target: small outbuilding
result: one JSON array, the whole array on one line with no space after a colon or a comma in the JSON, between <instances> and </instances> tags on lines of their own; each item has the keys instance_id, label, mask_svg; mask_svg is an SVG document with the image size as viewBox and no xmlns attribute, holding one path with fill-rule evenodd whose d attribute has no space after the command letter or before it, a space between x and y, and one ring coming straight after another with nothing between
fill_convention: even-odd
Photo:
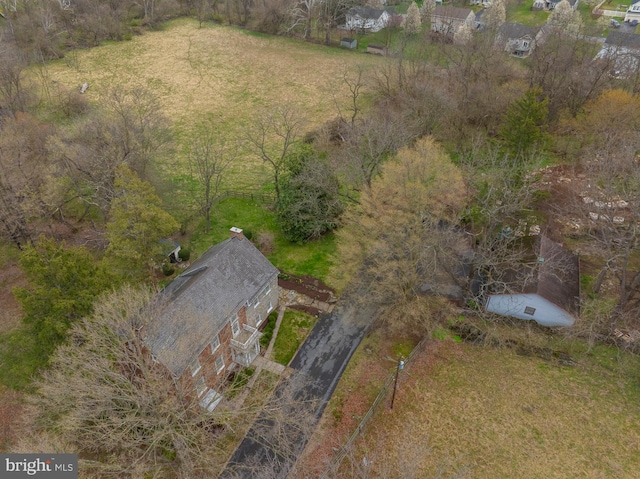
<instances>
[{"instance_id":1,"label":"small outbuilding","mask_svg":"<svg viewBox=\"0 0 640 479\"><path fill-rule=\"evenodd\" d=\"M388 51L387 47L382 45L376 44L369 44L367 47L366 53L375 54L385 56L387 56Z\"/></svg>"},{"instance_id":2,"label":"small outbuilding","mask_svg":"<svg viewBox=\"0 0 640 479\"><path fill-rule=\"evenodd\" d=\"M525 320L533 320L544 326L572 326L579 315L580 277L579 258L556 242L541 234L537 243L537 254L532 274L520 275L516 271L513 278L521 278L509 286L510 292L498 294L488 293L485 304L485 309L489 312Z\"/></svg>"},{"instance_id":3,"label":"small outbuilding","mask_svg":"<svg viewBox=\"0 0 640 479\"><path fill-rule=\"evenodd\" d=\"M342 38L340 42L340 47L349 49L353 49L357 48L357 40L355 39L346 38Z\"/></svg>"}]
</instances>

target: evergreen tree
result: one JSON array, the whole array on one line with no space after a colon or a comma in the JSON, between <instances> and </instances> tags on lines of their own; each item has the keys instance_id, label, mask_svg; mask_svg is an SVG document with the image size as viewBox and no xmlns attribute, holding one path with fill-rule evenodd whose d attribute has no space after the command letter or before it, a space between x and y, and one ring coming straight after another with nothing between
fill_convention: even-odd
<instances>
[{"instance_id":1,"label":"evergreen tree","mask_svg":"<svg viewBox=\"0 0 640 479\"><path fill-rule=\"evenodd\" d=\"M323 159L318 157L309 146L304 146L302 150L289 158L288 167L288 172L283 181L280 198L277 204L277 217L280 225L287 239L296 242L302 242L319 237L326 232L336 228L338 224L338 219L345 208L339 196L339 184L337 178Z\"/></svg>"},{"instance_id":2,"label":"evergreen tree","mask_svg":"<svg viewBox=\"0 0 640 479\"><path fill-rule=\"evenodd\" d=\"M107 237L109 244L105 257L107 264L119 274L124 277L141 279L154 267L157 261L161 261L162 251L161 240L178 230L179 226L174 218L162 209L160 199L156 194L151 184L142 180L124 164L118 168L115 182L116 196L112 202L109 220L107 224Z\"/></svg>"},{"instance_id":3,"label":"evergreen tree","mask_svg":"<svg viewBox=\"0 0 640 479\"><path fill-rule=\"evenodd\" d=\"M546 97L542 99L542 92L538 87L527 91L523 97L513 102L508 109L505 121L500 131L500 135L508 152L512 155L522 157L530 153L535 149L543 149L548 141L548 135L546 128L548 117L548 101Z\"/></svg>"},{"instance_id":4,"label":"evergreen tree","mask_svg":"<svg viewBox=\"0 0 640 479\"><path fill-rule=\"evenodd\" d=\"M1 379L3 383L15 388L26 386L32 375L38 370L47 365L48 358L59 345L65 342L68 331L75 322L92 311L94 301L99 294L112 284L108 277L86 249L79 247L69 247L52 239L41 237L36 245L27 245L21 255L20 264L29 282L29 287L14 288L13 292L24 313L21 327L3 338L0 347Z\"/></svg>"}]
</instances>

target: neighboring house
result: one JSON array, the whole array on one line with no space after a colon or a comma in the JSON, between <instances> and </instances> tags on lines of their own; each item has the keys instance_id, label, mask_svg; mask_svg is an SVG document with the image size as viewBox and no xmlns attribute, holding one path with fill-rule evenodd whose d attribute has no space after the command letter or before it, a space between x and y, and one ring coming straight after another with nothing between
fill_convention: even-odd
<instances>
[{"instance_id":1,"label":"neighboring house","mask_svg":"<svg viewBox=\"0 0 640 479\"><path fill-rule=\"evenodd\" d=\"M525 280L517 284L511 284L513 293L497 294L488 294L486 300L485 307L487 311L502 315L509 316L525 320L534 320L543 326L572 326L579 313L580 280L579 258L542 234L537 244L537 253L536 264L532 275L527 275Z\"/></svg>"},{"instance_id":2,"label":"neighboring house","mask_svg":"<svg viewBox=\"0 0 640 479\"><path fill-rule=\"evenodd\" d=\"M487 8L491 6L492 5L492 1L490 0L470 0L469 5L473 6L475 5L479 5L485 7L483 8Z\"/></svg>"},{"instance_id":3,"label":"neighboring house","mask_svg":"<svg viewBox=\"0 0 640 479\"><path fill-rule=\"evenodd\" d=\"M535 47L539 35L541 30L540 27L534 27L513 23L505 23L499 27L496 38L496 45L500 48L508 52L514 56L524 58L529 56Z\"/></svg>"},{"instance_id":4,"label":"neighboring house","mask_svg":"<svg viewBox=\"0 0 640 479\"><path fill-rule=\"evenodd\" d=\"M431 31L440 34L453 38L459 31L465 25L472 29L475 29L475 15L472 10L450 6L436 6L431 16Z\"/></svg>"},{"instance_id":5,"label":"neighboring house","mask_svg":"<svg viewBox=\"0 0 640 479\"><path fill-rule=\"evenodd\" d=\"M554 10L557 5L561 0L534 0L532 10L543 10L550 11ZM577 9L578 3L579 0L568 0L569 3L574 11Z\"/></svg>"},{"instance_id":6,"label":"neighboring house","mask_svg":"<svg viewBox=\"0 0 640 479\"><path fill-rule=\"evenodd\" d=\"M156 306L161 311L142 332L143 341L157 362L165 366L181 386L195 391L202 407L213 410L222 398L217 389L227 372L240 367L248 367L260 352L259 338L261 334L258 329L267 316L278 304L278 271L243 234L241 229L231 228L231 238L210 248L187 269L167 286L156 298Z\"/></svg>"},{"instance_id":7,"label":"neighboring house","mask_svg":"<svg viewBox=\"0 0 640 479\"><path fill-rule=\"evenodd\" d=\"M595 58L611 62L612 66L611 72L612 76L619 78L624 78L636 74L639 68L640 52L640 35L617 31L610 31L601 49L598 53Z\"/></svg>"},{"instance_id":8,"label":"neighboring house","mask_svg":"<svg viewBox=\"0 0 640 479\"><path fill-rule=\"evenodd\" d=\"M349 30L356 30L370 32L377 32L386 27L394 11L393 9L376 9L369 6L356 6L358 7L353 7L347 12L345 28Z\"/></svg>"},{"instance_id":9,"label":"neighboring house","mask_svg":"<svg viewBox=\"0 0 640 479\"><path fill-rule=\"evenodd\" d=\"M640 0L639 0L635 2L627 9L624 19L625 22L630 22L634 20L640 21Z\"/></svg>"}]
</instances>

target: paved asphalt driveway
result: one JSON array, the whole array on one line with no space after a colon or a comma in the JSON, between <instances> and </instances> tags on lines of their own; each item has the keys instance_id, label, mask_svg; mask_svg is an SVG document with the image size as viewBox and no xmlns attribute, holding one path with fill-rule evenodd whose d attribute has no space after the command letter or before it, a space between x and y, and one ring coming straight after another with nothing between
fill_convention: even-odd
<instances>
[{"instance_id":1,"label":"paved asphalt driveway","mask_svg":"<svg viewBox=\"0 0 640 479\"><path fill-rule=\"evenodd\" d=\"M358 294L347 294L342 297L332 312L324 315L320 318L292 361L290 366L295 372L278 386L271 401L276 401L275 408L268 404L265 410L273 411L285 403L284 417L276 418L268 413L261 413L223 471L221 478L284 478L306 444L353 353L361 341L373 319L374 308L358 306L358 300L350 301L348 297L359 298Z\"/></svg>"}]
</instances>

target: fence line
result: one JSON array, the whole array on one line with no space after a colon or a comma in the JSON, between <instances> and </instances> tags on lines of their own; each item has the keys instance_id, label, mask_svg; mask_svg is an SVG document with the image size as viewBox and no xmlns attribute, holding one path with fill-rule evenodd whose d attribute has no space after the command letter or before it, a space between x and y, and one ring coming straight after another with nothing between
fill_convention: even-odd
<instances>
[{"instance_id":1,"label":"fence line","mask_svg":"<svg viewBox=\"0 0 640 479\"><path fill-rule=\"evenodd\" d=\"M397 370L395 370L388 378L369 409L355 430L337 454L333 458L330 463L319 477L321 479L326 479L331 472L336 470L350 451L353 444L362 431L373 414L381 402L385 401L389 388L392 386ZM424 345L429 338L425 337L418 343L404 361L405 366L412 360L414 356Z\"/></svg>"},{"instance_id":2,"label":"fence line","mask_svg":"<svg viewBox=\"0 0 640 479\"><path fill-rule=\"evenodd\" d=\"M250 192L243 191L229 190L225 190L213 201L213 205L214 205L225 199L232 197L237 198L242 198L249 199L271 204L275 203L275 196L271 194Z\"/></svg>"}]
</instances>

